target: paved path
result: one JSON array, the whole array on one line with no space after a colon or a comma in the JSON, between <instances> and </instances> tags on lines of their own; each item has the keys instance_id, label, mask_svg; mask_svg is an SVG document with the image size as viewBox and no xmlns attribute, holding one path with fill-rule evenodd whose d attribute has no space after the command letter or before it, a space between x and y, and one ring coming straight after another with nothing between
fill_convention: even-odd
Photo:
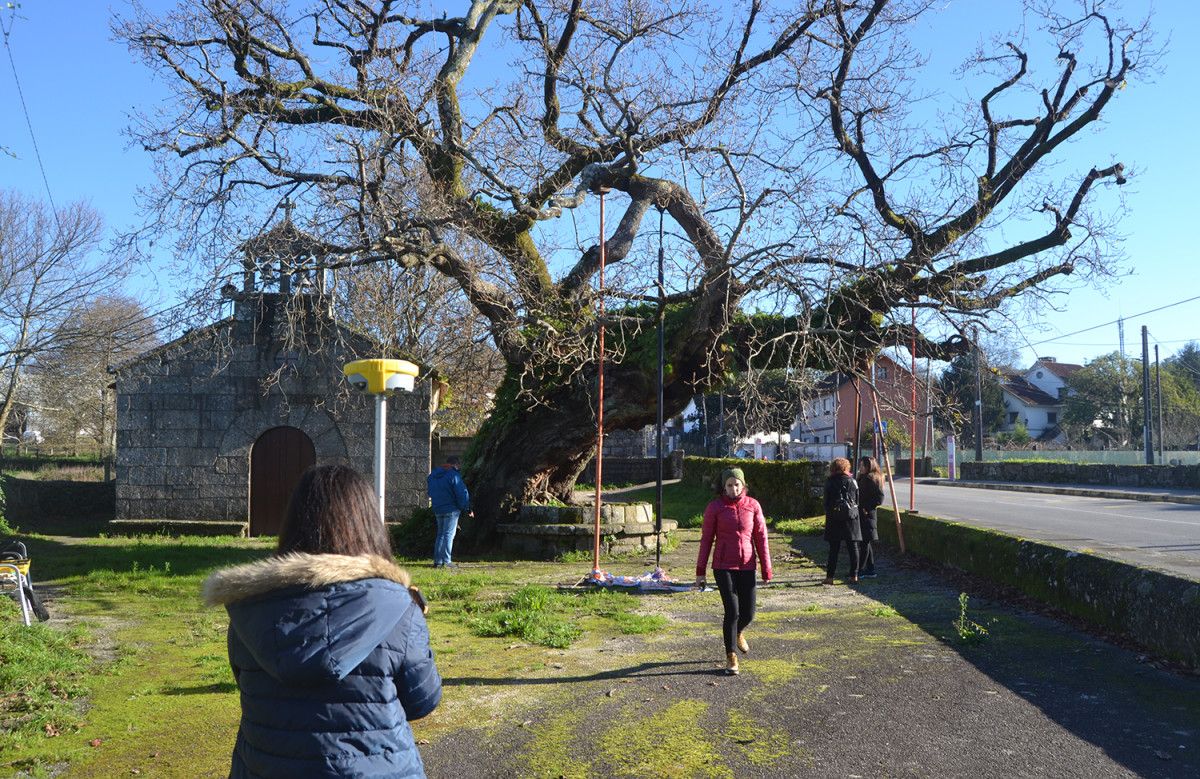
<instances>
[{"instance_id":1,"label":"paved path","mask_svg":"<svg viewBox=\"0 0 1200 779\"><path fill-rule=\"evenodd\" d=\"M670 620L662 632L581 642L567 650L543 650L544 659L514 678L482 671L465 674L446 671L444 706L470 708L473 726L434 737L420 748L430 777L610 777L665 778L914 777L1164 777L1200 777L1200 678L1160 670L1134 652L1113 646L1041 615L986 600L970 581L883 555L880 576L852 588L819 586L825 547L819 536L772 537L778 584L760 590L758 618L748 632L752 649L738 678L720 674L719 603L716 593L643 596L641 608ZM990 631L983 640L963 643L951 627L962 590L971 594L969 616ZM685 529L682 544L663 561L671 572L688 574L696 555L698 532Z\"/></svg>"}]
</instances>

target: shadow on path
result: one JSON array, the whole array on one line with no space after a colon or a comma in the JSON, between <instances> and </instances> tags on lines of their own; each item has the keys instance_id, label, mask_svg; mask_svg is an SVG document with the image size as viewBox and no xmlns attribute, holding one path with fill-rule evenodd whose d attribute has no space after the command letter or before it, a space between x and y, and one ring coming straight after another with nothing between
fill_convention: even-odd
<instances>
[{"instance_id":1,"label":"shadow on path","mask_svg":"<svg viewBox=\"0 0 1200 779\"><path fill-rule=\"evenodd\" d=\"M530 685L576 683L612 680L677 676L716 676L725 677L726 673L709 661L677 661L675 662L651 662L625 668L620 668L588 675L541 677L502 678L470 677L443 678L443 686L484 685ZM677 666L705 666L700 668L669 670Z\"/></svg>"}]
</instances>

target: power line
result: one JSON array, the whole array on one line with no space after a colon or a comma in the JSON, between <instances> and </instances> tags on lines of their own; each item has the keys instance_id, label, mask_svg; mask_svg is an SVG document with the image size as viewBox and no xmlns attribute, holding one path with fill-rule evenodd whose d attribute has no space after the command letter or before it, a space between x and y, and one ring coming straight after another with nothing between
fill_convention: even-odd
<instances>
[{"instance_id":1,"label":"power line","mask_svg":"<svg viewBox=\"0 0 1200 779\"><path fill-rule=\"evenodd\" d=\"M58 211L53 198L32 124L10 45L10 35L15 24L16 10L12 8L12 18L6 29L0 22L0 31L3 35L4 43L22 109L31 140L35 156L54 218L60 232L62 228L58 218Z\"/></svg>"},{"instance_id":2,"label":"power line","mask_svg":"<svg viewBox=\"0 0 1200 779\"><path fill-rule=\"evenodd\" d=\"M1051 339L1044 340L1039 342L1027 344L1032 347L1059 342L1061 339L1069 337L1116 324L1123 319L1132 319L1154 313L1193 301L1200 300L1200 295L1192 297L1142 312L1113 320L1104 323L1061 335Z\"/></svg>"},{"instance_id":3,"label":"power line","mask_svg":"<svg viewBox=\"0 0 1200 779\"><path fill-rule=\"evenodd\" d=\"M1056 345L1067 347L1112 347L1119 346L1119 343L1109 342L1074 342L1066 343L1056 342ZM1151 335L1152 342L1162 345L1185 343L1200 341L1197 337L1178 339L1160 340Z\"/></svg>"}]
</instances>

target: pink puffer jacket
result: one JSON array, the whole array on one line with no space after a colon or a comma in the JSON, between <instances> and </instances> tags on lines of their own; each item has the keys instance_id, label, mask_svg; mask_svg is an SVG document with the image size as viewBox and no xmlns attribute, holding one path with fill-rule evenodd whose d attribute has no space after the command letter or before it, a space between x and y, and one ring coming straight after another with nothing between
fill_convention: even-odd
<instances>
[{"instance_id":1,"label":"pink puffer jacket","mask_svg":"<svg viewBox=\"0 0 1200 779\"><path fill-rule=\"evenodd\" d=\"M755 499L744 494L736 500L723 496L714 499L706 508L703 521L702 534L696 568L696 575L701 577L705 575L710 549L713 553L713 569L754 570L757 562L761 565L763 581L769 581L773 574L767 539L765 519L760 505Z\"/></svg>"}]
</instances>

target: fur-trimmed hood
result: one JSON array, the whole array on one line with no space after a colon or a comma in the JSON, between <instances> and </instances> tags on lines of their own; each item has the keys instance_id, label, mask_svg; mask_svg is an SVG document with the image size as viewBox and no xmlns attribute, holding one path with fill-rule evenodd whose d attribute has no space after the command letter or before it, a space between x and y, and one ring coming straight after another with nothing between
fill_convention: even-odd
<instances>
[{"instance_id":1,"label":"fur-trimmed hood","mask_svg":"<svg viewBox=\"0 0 1200 779\"><path fill-rule=\"evenodd\" d=\"M210 606L225 605L288 587L301 586L316 589L339 583L374 578L391 580L407 588L411 581L409 573L390 560L375 555L353 556L293 552L287 555L218 570L204 582L202 593L205 604Z\"/></svg>"},{"instance_id":2,"label":"fur-trimmed hood","mask_svg":"<svg viewBox=\"0 0 1200 779\"><path fill-rule=\"evenodd\" d=\"M205 603L225 606L230 616L230 628L264 671L286 684L318 684L343 679L396 632L406 636L415 614L420 614L408 590L409 574L389 560L374 556L292 554L216 571L203 585Z\"/></svg>"}]
</instances>

